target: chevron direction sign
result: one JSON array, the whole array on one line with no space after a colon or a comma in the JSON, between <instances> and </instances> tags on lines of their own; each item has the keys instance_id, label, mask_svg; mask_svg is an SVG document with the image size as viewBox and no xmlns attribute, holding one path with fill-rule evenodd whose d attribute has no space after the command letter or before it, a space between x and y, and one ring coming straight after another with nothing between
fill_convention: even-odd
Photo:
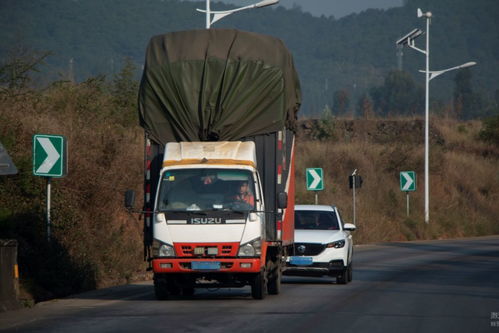
<instances>
[{"instance_id":1,"label":"chevron direction sign","mask_svg":"<svg viewBox=\"0 0 499 333\"><path fill-rule=\"evenodd\" d=\"M411 191L416 191L416 173L413 171L402 171L404 172L400 172L400 187L401 191L406 191L404 192Z\"/></svg>"},{"instance_id":2,"label":"chevron direction sign","mask_svg":"<svg viewBox=\"0 0 499 333\"><path fill-rule=\"evenodd\" d=\"M37 176L54 177L64 177L67 173L67 144L65 136L55 135L51 135L37 134L33 136L33 174Z\"/></svg>"},{"instance_id":3,"label":"chevron direction sign","mask_svg":"<svg viewBox=\"0 0 499 333\"><path fill-rule=\"evenodd\" d=\"M307 168L306 171L306 176L307 190L319 191L324 189L323 172L322 168Z\"/></svg>"}]
</instances>

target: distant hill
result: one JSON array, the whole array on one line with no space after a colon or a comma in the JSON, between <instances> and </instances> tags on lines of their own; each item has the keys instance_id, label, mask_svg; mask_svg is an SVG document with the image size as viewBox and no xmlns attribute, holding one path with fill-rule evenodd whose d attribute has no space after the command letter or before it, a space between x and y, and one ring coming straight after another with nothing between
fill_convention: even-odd
<instances>
[{"instance_id":1,"label":"distant hill","mask_svg":"<svg viewBox=\"0 0 499 333\"><path fill-rule=\"evenodd\" d=\"M404 6L387 10L369 10L338 19L314 16L302 12L299 8L287 9L280 7L246 11L229 16L214 25L215 28L230 27L274 35L283 39L294 55L296 64L301 77L304 99L302 114L318 114L327 105L332 106L334 93L341 89L348 95L351 109L361 96L382 83L386 74L397 67L395 40L415 27L424 28L424 20L416 18L416 8L433 11L434 17L431 27L431 69L447 68L472 60L479 64L472 71L473 88L481 94L485 100L491 100L499 86L499 0L406 0ZM204 28L205 17L194 9L205 7L205 1L195 2L167 0L18 0L14 1L0 0L0 58L4 63L14 48L22 46L37 50L53 51L43 71L51 75L38 78L41 85L49 80L72 77L79 81L101 74L112 74L120 71L125 57L132 58L140 70L147 42L151 36L171 31ZM431 97L441 99L445 105L452 100L454 72L432 81ZM410 73L417 84L423 85L423 75L416 71L424 67L424 56L408 48L403 55L403 69ZM219 9L234 7L220 3L213 3Z\"/></svg>"},{"instance_id":2,"label":"distant hill","mask_svg":"<svg viewBox=\"0 0 499 333\"><path fill-rule=\"evenodd\" d=\"M404 0L356 0L342 1L320 0L308 0L304 1L296 0L279 0L279 6L283 6L286 8L291 8L299 6L305 12L311 13L313 15L318 17L323 16L327 17L331 16L338 18L354 13L358 13L369 8L383 8L383 9L402 6ZM244 0L221 0L221 2L238 6L248 5L252 1Z\"/></svg>"}]
</instances>

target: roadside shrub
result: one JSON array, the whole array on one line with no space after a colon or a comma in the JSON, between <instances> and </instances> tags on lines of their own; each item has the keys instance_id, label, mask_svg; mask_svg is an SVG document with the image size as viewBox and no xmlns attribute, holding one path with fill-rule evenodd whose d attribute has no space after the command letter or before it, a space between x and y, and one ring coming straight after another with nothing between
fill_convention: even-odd
<instances>
[{"instance_id":1,"label":"roadside shrub","mask_svg":"<svg viewBox=\"0 0 499 333\"><path fill-rule=\"evenodd\" d=\"M485 142L486 142L499 146L499 112L496 116L490 117L484 120L483 119L483 124L482 128L479 133L479 139Z\"/></svg>"}]
</instances>

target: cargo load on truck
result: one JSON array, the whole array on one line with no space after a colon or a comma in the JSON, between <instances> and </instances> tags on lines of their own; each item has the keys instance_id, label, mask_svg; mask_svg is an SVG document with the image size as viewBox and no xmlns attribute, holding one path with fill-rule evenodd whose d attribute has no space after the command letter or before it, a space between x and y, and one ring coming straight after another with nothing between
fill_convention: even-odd
<instances>
[{"instance_id":1,"label":"cargo load on truck","mask_svg":"<svg viewBox=\"0 0 499 333\"><path fill-rule=\"evenodd\" d=\"M167 142L237 140L241 138L295 128L296 116L301 100L299 81L291 55L281 40L271 36L229 29L210 29L202 30L174 32L153 37L150 41L146 55L146 61L139 93L139 112L140 122L151 139L163 145Z\"/></svg>"}]
</instances>

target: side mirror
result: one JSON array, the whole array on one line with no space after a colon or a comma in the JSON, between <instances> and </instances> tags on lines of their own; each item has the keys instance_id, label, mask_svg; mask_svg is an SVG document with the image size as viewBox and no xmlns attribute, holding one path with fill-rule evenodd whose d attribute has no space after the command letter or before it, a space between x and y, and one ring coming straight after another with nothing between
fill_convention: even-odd
<instances>
[{"instance_id":1,"label":"side mirror","mask_svg":"<svg viewBox=\"0 0 499 333\"><path fill-rule=\"evenodd\" d=\"M287 208L288 197L286 192L279 192L278 195L277 200L278 208L282 209Z\"/></svg>"},{"instance_id":2,"label":"side mirror","mask_svg":"<svg viewBox=\"0 0 499 333\"><path fill-rule=\"evenodd\" d=\"M345 223L343 226L343 230L348 231L354 231L356 230L356 226L353 224L349 223Z\"/></svg>"},{"instance_id":3,"label":"side mirror","mask_svg":"<svg viewBox=\"0 0 499 333\"><path fill-rule=\"evenodd\" d=\"M126 208L130 210L133 209L135 200L135 191L133 190L127 190L125 193L125 199L124 203L125 207Z\"/></svg>"}]
</instances>

